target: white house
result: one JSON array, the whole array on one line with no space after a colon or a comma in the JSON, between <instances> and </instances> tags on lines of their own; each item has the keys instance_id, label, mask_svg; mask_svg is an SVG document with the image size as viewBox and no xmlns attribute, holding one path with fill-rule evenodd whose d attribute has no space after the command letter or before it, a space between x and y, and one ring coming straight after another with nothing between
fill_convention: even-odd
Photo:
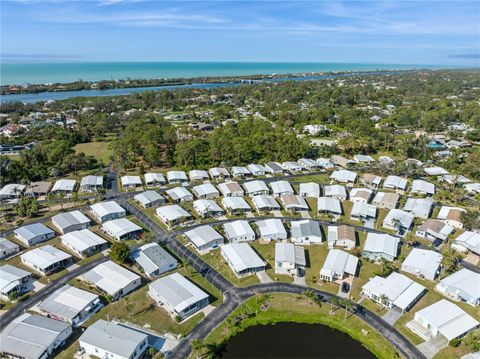
<instances>
[{"instance_id":1,"label":"white house","mask_svg":"<svg viewBox=\"0 0 480 359\"><path fill-rule=\"evenodd\" d=\"M148 172L150 173L145 173L144 177L146 186L149 187L162 186L166 184L166 181L164 176L160 173L154 173Z\"/></svg>"},{"instance_id":2,"label":"white house","mask_svg":"<svg viewBox=\"0 0 480 359\"><path fill-rule=\"evenodd\" d=\"M371 202L372 205L374 205L379 208L390 209L395 209L397 206L400 197L398 194L394 193L380 192L376 192L375 196Z\"/></svg>"},{"instance_id":3,"label":"white house","mask_svg":"<svg viewBox=\"0 0 480 359\"><path fill-rule=\"evenodd\" d=\"M177 263L176 259L157 243L153 242L142 246L132 252L132 257L148 278L152 279L155 277L177 268Z\"/></svg>"},{"instance_id":4,"label":"white house","mask_svg":"<svg viewBox=\"0 0 480 359\"><path fill-rule=\"evenodd\" d=\"M321 168L330 169L334 168L335 166L335 165L331 159L327 158L317 158L316 161L319 165Z\"/></svg>"},{"instance_id":5,"label":"white house","mask_svg":"<svg viewBox=\"0 0 480 359\"><path fill-rule=\"evenodd\" d=\"M434 201L428 198L408 198L404 206L403 210L407 212L412 213L416 217L427 219L429 218L433 207Z\"/></svg>"},{"instance_id":6,"label":"white house","mask_svg":"<svg viewBox=\"0 0 480 359\"><path fill-rule=\"evenodd\" d=\"M61 179L56 181L51 190L51 193L59 193L66 196L70 195L74 192L76 184L76 180L70 179Z\"/></svg>"},{"instance_id":7,"label":"white house","mask_svg":"<svg viewBox=\"0 0 480 359\"><path fill-rule=\"evenodd\" d=\"M297 270L305 268L306 264L305 252L304 247L290 243L282 243L275 243L275 273L280 274L295 274Z\"/></svg>"},{"instance_id":8,"label":"white house","mask_svg":"<svg viewBox=\"0 0 480 359\"><path fill-rule=\"evenodd\" d=\"M316 169L320 167L320 165L314 160L307 158L302 158L297 161L306 168L310 170Z\"/></svg>"},{"instance_id":9,"label":"white house","mask_svg":"<svg viewBox=\"0 0 480 359\"><path fill-rule=\"evenodd\" d=\"M290 194L294 194L294 191L292 187L289 182L285 181L281 180L283 181L279 181L271 182L270 185L272 190L273 196L278 197Z\"/></svg>"},{"instance_id":10,"label":"white house","mask_svg":"<svg viewBox=\"0 0 480 359\"><path fill-rule=\"evenodd\" d=\"M372 189L378 189L380 186L382 179L382 178L383 177L372 174L367 173L362 176L360 180L361 183Z\"/></svg>"},{"instance_id":11,"label":"white house","mask_svg":"<svg viewBox=\"0 0 480 359\"><path fill-rule=\"evenodd\" d=\"M102 226L102 231L119 241L134 238L132 239L136 239L140 237L143 231L143 229L139 226L133 222L125 218L119 218L103 223Z\"/></svg>"},{"instance_id":12,"label":"white house","mask_svg":"<svg viewBox=\"0 0 480 359\"><path fill-rule=\"evenodd\" d=\"M307 183L301 183L299 187L299 194L304 197L308 197L315 198L320 196L320 187L318 183L313 182L309 182Z\"/></svg>"},{"instance_id":13,"label":"white house","mask_svg":"<svg viewBox=\"0 0 480 359\"><path fill-rule=\"evenodd\" d=\"M305 170L305 167L299 163L298 162L290 161L285 161L287 162L282 162L282 167L286 170L291 173L296 173Z\"/></svg>"},{"instance_id":14,"label":"white house","mask_svg":"<svg viewBox=\"0 0 480 359\"><path fill-rule=\"evenodd\" d=\"M146 191L138 194L134 196L134 200L138 203L144 208L147 208L156 207L160 205L165 204L166 202L165 198L157 192L153 190L148 190Z\"/></svg>"},{"instance_id":15,"label":"white house","mask_svg":"<svg viewBox=\"0 0 480 359\"><path fill-rule=\"evenodd\" d=\"M5 200L14 198L18 197L22 194L26 187L25 185L17 184L7 184L1 188L0 191L0 200Z\"/></svg>"},{"instance_id":16,"label":"white house","mask_svg":"<svg viewBox=\"0 0 480 359\"><path fill-rule=\"evenodd\" d=\"M246 182L243 185L245 189L245 193L250 196L263 195L268 195L270 192L267 186L264 181L256 180L252 181Z\"/></svg>"},{"instance_id":17,"label":"white house","mask_svg":"<svg viewBox=\"0 0 480 359\"><path fill-rule=\"evenodd\" d=\"M209 199L200 199L193 202L193 209L200 215L204 218L211 217L216 217L221 216L224 214L224 210L213 200Z\"/></svg>"},{"instance_id":18,"label":"white house","mask_svg":"<svg viewBox=\"0 0 480 359\"><path fill-rule=\"evenodd\" d=\"M424 168L425 173L430 176L436 176L447 175L449 172L442 168L437 166L432 167Z\"/></svg>"},{"instance_id":19,"label":"white house","mask_svg":"<svg viewBox=\"0 0 480 359\"><path fill-rule=\"evenodd\" d=\"M303 244L307 245L314 244L318 244L322 242L323 236L321 228L319 222L307 219L303 220L293 221L291 223L291 240L295 243Z\"/></svg>"},{"instance_id":20,"label":"white house","mask_svg":"<svg viewBox=\"0 0 480 359\"><path fill-rule=\"evenodd\" d=\"M264 240L268 241L275 240L287 240L287 233L283 224L280 219L269 219L256 222L258 228L260 233L260 237Z\"/></svg>"},{"instance_id":21,"label":"white house","mask_svg":"<svg viewBox=\"0 0 480 359\"><path fill-rule=\"evenodd\" d=\"M86 257L92 255L101 251L108 247L108 242L96 234L87 229L85 229L78 231L73 231L61 236L61 241L63 245L80 256L81 257Z\"/></svg>"},{"instance_id":22,"label":"white house","mask_svg":"<svg viewBox=\"0 0 480 359\"><path fill-rule=\"evenodd\" d=\"M396 176L388 176L384 182L383 188L384 187L385 188L398 190L405 191L407 187L408 183L407 179Z\"/></svg>"},{"instance_id":23,"label":"white house","mask_svg":"<svg viewBox=\"0 0 480 359\"><path fill-rule=\"evenodd\" d=\"M197 197L197 198L202 199L213 199L219 196L219 192L215 187L215 186L209 183L205 183L205 184L198 185L193 187L192 190Z\"/></svg>"},{"instance_id":24,"label":"white house","mask_svg":"<svg viewBox=\"0 0 480 359\"><path fill-rule=\"evenodd\" d=\"M362 254L362 256L374 261L382 259L382 258L388 261L392 261L398 256L400 239L396 237L392 236L388 234L369 232L367 236Z\"/></svg>"},{"instance_id":25,"label":"white house","mask_svg":"<svg viewBox=\"0 0 480 359\"><path fill-rule=\"evenodd\" d=\"M237 277L241 277L265 270L266 264L258 254L246 243L242 242L243 243L232 243L221 246L220 251L225 260Z\"/></svg>"},{"instance_id":26,"label":"white house","mask_svg":"<svg viewBox=\"0 0 480 359\"><path fill-rule=\"evenodd\" d=\"M309 207L306 201L303 196L297 195L284 195L280 197L280 200L283 206L286 211L296 212L300 212L302 211L304 212L309 210Z\"/></svg>"},{"instance_id":27,"label":"white house","mask_svg":"<svg viewBox=\"0 0 480 359\"><path fill-rule=\"evenodd\" d=\"M89 176L85 176L81 179L80 186L80 190L83 192L93 192L99 190L103 188L103 176L87 175Z\"/></svg>"},{"instance_id":28,"label":"white house","mask_svg":"<svg viewBox=\"0 0 480 359\"><path fill-rule=\"evenodd\" d=\"M464 253L469 251L478 255L480 255L480 233L469 231L465 231L456 238L452 244L452 248L456 250Z\"/></svg>"},{"instance_id":29,"label":"white house","mask_svg":"<svg viewBox=\"0 0 480 359\"><path fill-rule=\"evenodd\" d=\"M173 203L180 203L184 202L193 201L193 196L186 188L182 187L174 187L174 188L167 190L166 193L171 199Z\"/></svg>"},{"instance_id":30,"label":"white house","mask_svg":"<svg viewBox=\"0 0 480 359\"><path fill-rule=\"evenodd\" d=\"M223 182L219 184L218 183L218 188L224 197L241 197L244 195L244 191L242 187L236 182L231 181L229 182Z\"/></svg>"},{"instance_id":31,"label":"white house","mask_svg":"<svg viewBox=\"0 0 480 359\"><path fill-rule=\"evenodd\" d=\"M459 229L463 229L463 223L461 219L462 213L466 211L465 210L461 208L456 207L442 206L437 216L437 219L442 221L447 224Z\"/></svg>"},{"instance_id":32,"label":"white house","mask_svg":"<svg viewBox=\"0 0 480 359\"><path fill-rule=\"evenodd\" d=\"M432 250L428 250L416 248L413 248L409 255L405 259L402 264L401 270L408 273L415 275L420 278L423 278L429 280L434 280L440 272L443 256L439 253Z\"/></svg>"},{"instance_id":33,"label":"white house","mask_svg":"<svg viewBox=\"0 0 480 359\"><path fill-rule=\"evenodd\" d=\"M188 175L191 181L201 181L208 180L209 178L208 172L205 170L191 170Z\"/></svg>"},{"instance_id":34,"label":"white house","mask_svg":"<svg viewBox=\"0 0 480 359\"><path fill-rule=\"evenodd\" d=\"M336 249L331 249L328 254L323 266L320 271L320 279L330 282L340 281L344 279L348 276L355 276L356 274L358 263L358 258L346 252Z\"/></svg>"},{"instance_id":35,"label":"white house","mask_svg":"<svg viewBox=\"0 0 480 359\"><path fill-rule=\"evenodd\" d=\"M20 256L22 263L37 272L44 276L63 269L70 264L72 260L72 256L50 245L45 246L36 248L25 253Z\"/></svg>"},{"instance_id":36,"label":"white house","mask_svg":"<svg viewBox=\"0 0 480 359\"><path fill-rule=\"evenodd\" d=\"M263 176L266 174L267 170L263 165L257 164L251 164L247 165L247 167L248 171L254 176Z\"/></svg>"},{"instance_id":37,"label":"white house","mask_svg":"<svg viewBox=\"0 0 480 359\"><path fill-rule=\"evenodd\" d=\"M224 237L219 233L212 227L208 225L205 225L197 227L185 232L185 236L194 246L198 251L206 251L211 250L218 247L224 243Z\"/></svg>"},{"instance_id":38,"label":"white house","mask_svg":"<svg viewBox=\"0 0 480 359\"><path fill-rule=\"evenodd\" d=\"M78 210L62 213L56 215L51 218L52 224L57 228L60 233L64 234L72 231L84 229L90 227L90 219Z\"/></svg>"},{"instance_id":39,"label":"white house","mask_svg":"<svg viewBox=\"0 0 480 359\"><path fill-rule=\"evenodd\" d=\"M317 211L320 213L325 213L333 215L340 215L343 213L341 203L338 199L334 198L326 197L318 197L317 200Z\"/></svg>"},{"instance_id":40,"label":"white house","mask_svg":"<svg viewBox=\"0 0 480 359\"><path fill-rule=\"evenodd\" d=\"M330 225L328 228L328 235L327 240L328 244L328 248L341 247L347 250L353 249L356 245L356 236L354 228L351 226L346 225L342 225L334 226Z\"/></svg>"},{"instance_id":41,"label":"white house","mask_svg":"<svg viewBox=\"0 0 480 359\"><path fill-rule=\"evenodd\" d=\"M480 305L480 273L474 272L463 267L462 269L444 278L436 285L435 289L445 295L454 300L467 303L468 304L475 307Z\"/></svg>"},{"instance_id":42,"label":"white house","mask_svg":"<svg viewBox=\"0 0 480 359\"><path fill-rule=\"evenodd\" d=\"M29 224L18 228L13 231L17 239L27 246L32 246L46 241L55 237L55 232L43 224L41 223L32 223L34 224Z\"/></svg>"},{"instance_id":43,"label":"white house","mask_svg":"<svg viewBox=\"0 0 480 359\"><path fill-rule=\"evenodd\" d=\"M192 215L184 209L178 205L169 205L167 206L163 206L156 209L156 214L159 219L164 223L169 226L176 225L188 220L192 219Z\"/></svg>"},{"instance_id":44,"label":"white house","mask_svg":"<svg viewBox=\"0 0 480 359\"><path fill-rule=\"evenodd\" d=\"M167 177L168 183L173 184L181 184L179 185L187 184L188 182L187 174L183 171L168 171L167 173Z\"/></svg>"},{"instance_id":45,"label":"white house","mask_svg":"<svg viewBox=\"0 0 480 359\"><path fill-rule=\"evenodd\" d=\"M149 289L148 293L150 297L156 301L158 305L165 309L172 317L178 317L183 319L193 314L207 306L209 301L209 295L178 273L174 273L160 278L149 284Z\"/></svg>"},{"instance_id":46,"label":"white house","mask_svg":"<svg viewBox=\"0 0 480 359\"><path fill-rule=\"evenodd\" d=\"M357 154L358 155L354 155L354 161L360 164L365 164L369 165L375 161L372 156L367 155Z\"/></svg>"},{"instance_id":47,"label":"white house","mask_svg":"<svg viewBox=\"0 0 480 359\"><path fill-rule=\"evenodd\" d=\"M337 199L342 201L347 200L348 197L347 192L344 186L340 185L327 185L325 186L324 187L324 196L327 197Z\"/></svg>"},{"instance_id":48,"label":"white house","mask_svg":"<svg viewBox=\"0 0 480 359\"><path fill-rule=\"evenodd\" d=\"M241 166L236 166L232 167L230 172L234 178L244 178L251 177L252 175L252 174L247 167Z\"/></svg>"},{"instance_id":49,"label":"white house","mask_svg":"<svg viewBox=\"0 0 480 359\"><path fill-rule=\"evenodd\" d=\"M101 223L116 219L126 217L126 210L122 207L115 201L107 201L93 204L90 208L91 212L96 219Z\"/></svg>"},{"instance_id":50,"label":"white house","mask_svg":"<svg viewBox=\"0 0 480 359\"><path fill-rule=\"evenodd\" d=\"M15 298L24 293L34 288L31 284L31 273L22 269L13 266L8 264L0 266L0 298L8 302L12 297Z\"/></svg>"},{"instance_id":51,"label":"white house","mask_svg":"<svg viewBox=\"0 0 480 359\"><path fill-rule=\"evenodd\" d=\"M83 274L78 278L90 283L111 297L112 300L116 300L133 291L141 285L141 277L119 265L111 261L107 261L100 264Z\"/></svg>"},{"instance_id":52,"label":"white house","mask_svg":"<svg viewBox=\"0 0 480 359\"><path fill-rule=\"evenodd\" d=\"M388 213L384 219L383 223L383 227L396 231L402 234L410 230L412 226L414 218L414 215L408 212L398 209L391 209Z\"/></svg>"},{"instance_id":53,"label":"white house","mask_svg":"<svg viewBox=\"0 0 480 359\"><path fill-rule=\"evenodd\" d=\"M421 180L415 179L417 180L413 180L412 184L411 193L414 194L428 195L433 196L435 193L435 185L432 183L422 180Z\"/></svg>"},{"instance_id":54,"label":"white house","mask_svg":"<svg viewBox=\"0 0 480 359\"><path fill-rule=\"evenodd\" d=\"M231 214L239 214L247 212L251 212L251 208L250 206L243 197L223 197L221 201L223 207Z\"/></svg>"},{"instance_id":55,"label":"white house","mask_svg":"<svg viewBox=\"0 0 480 359\"><path fill-rule=\"evenodd\" d=\"M281 174L285 172L287 172L286 171L279 162L269 162L265 164L265 167L269 173L274 174Z\"/></svg>"},{"instance_id":56,"label":"white house","mask_svg":"<svg viewBox=\"0 0 480 359\"><path fill-rule=\"evenodd\" d=\"M424 223L417 228L415 235L418 237L432 241L436 241L438 240L443 241L447 240L448 236L454 231L454 227L435 219L427 219Z\"/></svg>"},{"instance_id":57,"label":"white house","mask_svg":"<svg viewBox=\"0 0 480 359\"><path fill-rule=\"evenodd\" d=\"M373 225L373 221L376 219L377 215L377 208L373 205L365 203L359 202L354 202L352 208L350 215L350 218L356 220L364 221L372 224L369 226L372 227Z\"/></svg>"},{"instance_id":58,"label":"white house","mask_svg":"<svg viewBox=\"0 0 480 359\"><path fill-rule=\"evenodd\" d=\"M350 201L355 203L356 202L365 203L365 204L369 203L370 199L371 198L373 193L372 190L365 188L354 188L350 190Z\"/></svg>"},{"instance_id":59,"label":"white house","mask_svg":"<svg viewBox=\"0 0 480 359\"><path fill-rule=\"evenodd\" d=\"M226 168L215 167L208 170L209 174L212 179L217 180L225 179L230 178L230 174Z\"/></svg>"},{"instance_id":60,"label":"white house","mask_svg":"<svg viewBox=\"0 0 480 359\"><path fill-rule=\"evenodd\" d=\"M276 200L274 196L270 195L257 195L251 198L254 205L258 212L265 212L277 210L280 210L280 206L278 202Z\"/></svg>"},{"instance_id":61,"label":"white house","mask_svg":"<svg viewBox=\"0 0 480 359\"><path fill-rule=\"evenodd\" d=\"M251 241L255 241L256 235L254 231L248 222L244 220L235 220L237 221L228 222L223 225L224 230L226 238L232 243Z\"/></svg>"},{"instance_id":62,"label":"white house","mask_svg":"<svg viewBox=\"0 0 480 359\"><path fill-rule=\"evenodd\" d=\"M3 237L0 237L0 259L4 259L9 257L19 252L20 248L17 244L14 243Z\"/></svg>"},{"instance_id":63,"label":"white house","mask_svg":"<svg viewBox=\"0 0 480 359\"><path fill-rule=\"evenodd\" d=\"M342 183L354 183L356 179L357 175L355 172L347 170L335 170L337 171L333 171L330 177L333 180Z\"/></svg>"},{"instance_id":64,"label":"white house","mask_svg":"<svg viewBox=\"0 0 480 359\"><path fill-rule=\"evenodd\" d=\"M142 182L140 176L132 175L121 176L121 183L123 188L126 189L130 189L140 187L142 186Z\"/></svg>"}]
</instances>

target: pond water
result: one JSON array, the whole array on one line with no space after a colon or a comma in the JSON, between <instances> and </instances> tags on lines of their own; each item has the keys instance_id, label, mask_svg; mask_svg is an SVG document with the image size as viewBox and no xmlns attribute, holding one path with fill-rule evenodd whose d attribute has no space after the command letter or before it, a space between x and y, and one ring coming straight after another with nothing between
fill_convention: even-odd
<instances>
[{"instance_id":1,"label":"pond water","mask_svg":"<svg viewBox=\"0 0 480 359\"><path fill-rule=\"evenodd\" d=\"M244 359L255 358L288 358L351 359L372 359L376 357L359 343L346 334L323 325L315 324L279 323L275 325L261 325L250 328L234 337L228 342L220 356L222 358L240 358Z\"/></svg>"}]
</instances>

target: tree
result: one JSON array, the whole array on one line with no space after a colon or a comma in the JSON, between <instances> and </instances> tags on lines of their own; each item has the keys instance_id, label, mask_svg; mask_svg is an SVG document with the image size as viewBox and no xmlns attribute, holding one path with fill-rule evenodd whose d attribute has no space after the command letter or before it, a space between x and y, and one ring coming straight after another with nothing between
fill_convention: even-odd
<instances>
[{"instance_id":1,"label":"tree","mask_svg":"<svg viewBox=\"0 0 480 359\"><path fill-rule=\"evenodd\" d=\"M319 298L317 294L310 289L308 289L302 292L302 294L306 297L312 301L312 303L316 304L319 306L321 306L321 303Z\"/></svg>"},{"instance_id":2,"label":"tree","mask_svg":"<svg viewBox=\"0 0 480 359\"><path fill-rule=\"evenodd\" d=\"M442 264L444 268L446 274L453 272L458 266L462 258L462 255L458 252L451 248L448 248L443 251L442 256L443 254Z\"/></svg>"},{"instance_id":3,"label":"tree","mask_svg":"<svg viewBox=\"0 0 480 359\"><path fill-rule=\"evenodd\" d=\"M473 210L467 210L466 212L462 212L461 215L461 220L464 226L464 229L471 231L480 229L480 212Z\"/></svg>"},{"instance_id":4,"label":"tree","mask_svg":"<svg viewBox=\"0 0 480 359\"><path fill-rule=\"evenodd\" d=\"M353 308L353 304L351 300L347 298L342 301L343 307L344 305L345 313L344 320L346 320L348 312Z\"/></svg>"},{"instance_id":5,"label":"tree","mask_svg":"<svg viewBox=\"0 0 480 359\"><path fill-rule=\"evenodd\" d=\"M385 277L392 273L394 269L393 264L389 261L382 257L380 261L380 265L379 269L375 271L375 274L381 276Z\"/></svg>"},{"instance_id":6,"label":"tree","mask_svg":"<svg viewBox=\"0 0 480 359\"><path fill-rule=\"evenodd\" d=\"M130 255L130 249L126 243L124 242L116 242L111 246L110 255L111 259L116 262L121 263L126 263L129 261Z\"/></svg>"},{"instance_id":7,"label":"tree","mask_svg":"<svg viewBox=\"0 0 480 359\"><path fill-rule=\"evenodd\" d=\"M337 309L340 305L340 302L338 298L339 297L334 296L331 299L331 303L333 307L334 305ZM331 310L332 312L332 307Z\"/></svg>"},{"instance_id":8,"label":"tree","mask_svg":"<svg viewBox=\"0 0 480 359\"><path fill-rule=\"evenodd\" d=\"M38 214L39 210L39 206L37 201L35 198L31 197L22 197L17 203L15 206L15 211L18 215L23 217L27 216L30 217L34 217Z\"/></svg>"},{"instance_id":9,"label":"tree","mask_svg":"<svg viewBox=\"0 0 480 359\"><path fill-rule=\"evenodd\" d=\"M473 352L477 352L480 351L480 329L476 329L478 330L470 331L463 339L464 344Z\"/></svg>"}]
</instances>

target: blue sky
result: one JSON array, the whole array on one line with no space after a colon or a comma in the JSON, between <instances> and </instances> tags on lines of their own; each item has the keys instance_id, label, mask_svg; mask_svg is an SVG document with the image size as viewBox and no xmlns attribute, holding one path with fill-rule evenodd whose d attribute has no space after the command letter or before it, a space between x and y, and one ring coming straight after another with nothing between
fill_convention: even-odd
<instances>
[{"instance_id":1,"label":"blue sky","mask_svg":"<svg viewBox=\"0 0 480 359\"><path fill-rule=\"evenodd\" d=\"M374 63L478 65L480 61L480 1L474 1L345 1L238 1L179 1L99 0L71 1L1 0L1 53L3 61L215 61L365 62Z\"/></svg>"}]
</instances>

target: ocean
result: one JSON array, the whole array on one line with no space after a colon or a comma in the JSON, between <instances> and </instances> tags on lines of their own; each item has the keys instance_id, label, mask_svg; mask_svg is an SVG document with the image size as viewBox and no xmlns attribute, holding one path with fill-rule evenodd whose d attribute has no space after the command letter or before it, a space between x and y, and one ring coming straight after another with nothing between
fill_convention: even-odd
<instances>
[{"instance_id":1,"label":"ocean","mask_svg":"<svg viewBox=\"0 0 480 359\"><path fill-rule=\"evenodd\" d=\"M251 75L262 74L277 74L342 71L401 70L420 68L427 68L431 69L448 67L449 66L429 65L372 64L362 63L296 63L264 62L71 62L69 63L2 63L0 71L0 85L14 85L74 82L78 80L93 81L135 78L180 78Z\"/></svg>"}]
</instances>

